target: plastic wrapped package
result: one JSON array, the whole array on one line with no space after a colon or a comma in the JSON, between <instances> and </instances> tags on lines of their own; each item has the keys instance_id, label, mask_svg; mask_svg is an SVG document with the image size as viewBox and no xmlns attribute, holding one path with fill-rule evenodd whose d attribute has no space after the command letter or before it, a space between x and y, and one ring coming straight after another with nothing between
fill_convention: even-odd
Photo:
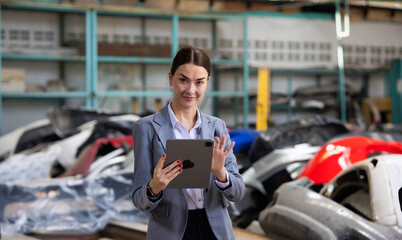
<instances>
[{"instance_id":1,"label":"plastic wrapped package","mask_svg":"<svg viewBox=\"0 0 402 240\"><path fill-rule=\"evenodd\" d=\"M148 215L136 209L131 200L133 172L129 171L119 172L114 174L93 179L89 179L74 177L33 181L20 181L0 183L0 226L1 233L0 237L9 237L19 233L31 233L73 235L91 234L103 229L109 221L113 219L125 221L148 222Z\"/></svg>"},{"instance_id":2,"label":"plastic wrapped package","mask_svg":"<svg viewBox=\"0 0 402 240\"><path fill-rule=\"evenodd\" d=\"M0 163L0 182L3 181L26 180L35 180L47 178L49 176L51 168L53 164L61 153L61 148L58 146L51 146L45 151L38 152L30 154L24 154L22 153L13 155L8 158L3 162Z\"/></svg>"}]
</instances>

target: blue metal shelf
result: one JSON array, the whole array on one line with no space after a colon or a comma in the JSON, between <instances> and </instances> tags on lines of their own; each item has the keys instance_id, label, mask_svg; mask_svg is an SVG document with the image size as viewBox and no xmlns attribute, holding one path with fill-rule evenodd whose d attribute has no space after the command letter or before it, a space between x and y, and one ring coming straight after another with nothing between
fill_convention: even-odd
<instances>
[{"instance_id":1,"label":"blue metal shelf","mask_svg":"<svg viewBox=\"0 0 402 240\"><path fill-rule=\"evenodd\" d=\"M56 61L77 62L83 62L87 59L86 58L85 56L75 56L61 55L57 55L27 54L17 54L3 53L1 57L5 60L23 60L44 61Z\"/></svg>"},{"instance_id":2,"label":"blue metal shelf","mask_svg":"<svg viewBox=\"0 0 402 240\"><path fill-rule=\"evenodd\" d=\"M211 62L212 64L217 65L235 65L241 67L243 63L243 60L239 60L225 59L212 59Z\"/></svg>"},{"instance_id":3,"label":"blue metal shelf","mask_svg":"<svg viewBox=\"0 0 402 240\"><path fill-rule=\"evenodd\" d=\"M243 92L235 91L208 91L205 95L205 96L222 97L242 97L244 96Z\"/></svg>"},{"instance_id":4,"label":"blue metal shelf","mask_svg":"<svg viewBox=\"0 0 402 240\"><path fill-rule=\"evenodd\" d=\"M154 64L170 64L172 59L168 58L146 57L129 57L109 56L98 56L98 62L119 63L135 63Z\"/></svg>"},{"instance_id":5,"label":"blue metal shelf","mask_svg":"<svg viewBox=\"0 0 402 240\"><path fill-rule=\"evenodd\" d=\"M168 96L172 96L172 92L170 91L99 91L101 92L97 92L97 96L100 97L155 97Z\"/></svg>"},{"instance_id":6,"label":"blue metal shelf","mask_svg":"<svg viewBox=\"0 0 402 240\"><path fill-rule=\"evenodd\" d=\"M321 110L318 108L313 107L299 106L283 105L272 105L271 108L273 110L290 110L288 109L297 110Z\"/></svg>"},{"instance_id":7,"label":"blue metal shelf","mask_svg":"<svg viewBox=\"0 0 402 240\"><path fill-rule=\"evenodd\" d=\"M168 96L172 96L172 92L170 91L128 91L122 90L120 91L105 91L97 92L97 96L100 97L157 97ZM205 96L210 97L243 97L243 93L242 92L230 91L208 91L205 95Z\"/></svg>"},{"instance_id":8,"label":"blue metal shelf","mask_svg":"<svg viewBox=\"0 0 402 240\"><path fill-rule=\"evenodd\" d=\"M15 2L11 3L2 3L2 5L8 8L16 9L31 10L45 11L62 12L83 13L87 11L88 9L72 5L61 5L53 3L44 3L36 2L38 3L28 2Z\"/></svg>"},{"instance_id":9,"label":"blue metal shelf","mask_svg":"<svg viewBox=\"0 0 402 240\"><path fill-rule=\"evenodd\" d=\"M274 75L286 75L290 74L297 75L312 75L331 76L338 76L338 72L337 70L311 69L306 70L302 69L271 69L271 74ZM345 74L349 76L354 76L352 75L360 76L376 74L383 74L387 71L385 70L378 69L372 70L363 71L361 70L357 70L345 69ZM258 69L250 69L250 74L254 75L258 74Z\"/></svg>"},{"instance_id":10,"label":"blue metal shelf","mask_svg":"<svg viewBox=\"0 0 402 240\"><path fill-rule=\"evenodd\" d=\"M41 99L50 98L84 98L88 97L88 93L84 92L26 92L24 93L1 93L2 98L19 98L23 99L32 98L43 98Z\"/></svg>"}]
</instances>

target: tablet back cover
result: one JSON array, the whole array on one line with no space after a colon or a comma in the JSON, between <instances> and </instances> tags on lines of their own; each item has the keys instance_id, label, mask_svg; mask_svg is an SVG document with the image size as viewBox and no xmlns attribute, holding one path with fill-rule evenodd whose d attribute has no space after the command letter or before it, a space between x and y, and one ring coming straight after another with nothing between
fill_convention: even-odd
<instances>
[{"instance_id":1,"label":"tablet back cover","mask_svg":"<svg viewBox=\"0 0 402 240\"><path fill-rule=\"evenodd\" d=\"M209 139L173 139L167 140L166 147L167 145L166 154L167 156L165 166L179 159L180 159L183 165L182 172L168 184L167 188L207 188L209 184L209 180L211 169L213 146L214 142Z\"/></svg>"}]
</instances>

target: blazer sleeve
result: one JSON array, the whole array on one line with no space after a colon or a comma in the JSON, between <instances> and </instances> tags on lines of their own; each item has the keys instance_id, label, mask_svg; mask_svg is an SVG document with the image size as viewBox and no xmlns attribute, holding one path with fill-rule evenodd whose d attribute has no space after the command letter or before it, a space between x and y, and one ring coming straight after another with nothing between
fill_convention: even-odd
<instances>
[{"instance_id":1,"label":"blazer sleeve","mask_svg":"<svg viewBox=\"0 0 402 240\"><path fill-rule=\"evenodd\" d=\"M151 124L144 119L142 119L133 124L133 130L134 154L135 162L134 169L133 192L132 199L134 204L136 208L142 211L150 211L154 209L159 203L162 198L160 198L154 202L149 199L147 195L147 186L148 182L152 179L153 175L154 165L152 150L152 139L154 134L154 130Z\"/></svg>"},{"instance_id":2,"label":"blazer sleeve","mask_svg":"<svg viewBox=\"0 0 402 240\"><path fill-rule=\"evenodd\" d=\"M239 172L235 155L234 155L232 150L229 154L225 162L225 168L227 171L229 176L230 182L228 188L220 189L217 185L217 187L222 193L227 200L235 202L241 200L245 194L245 185L242 177ZM229 147L231 142L230 136L227 129L226 125L223 120L219 120L220 124L217 125L216 131L216 135L220 137L223 133L225 136L225 149Z\"/></svg>"}]
</instances>

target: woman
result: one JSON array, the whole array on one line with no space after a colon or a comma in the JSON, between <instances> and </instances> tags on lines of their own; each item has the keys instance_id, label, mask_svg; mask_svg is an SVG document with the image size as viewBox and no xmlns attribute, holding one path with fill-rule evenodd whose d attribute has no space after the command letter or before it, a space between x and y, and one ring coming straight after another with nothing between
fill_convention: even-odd
<instances>
[{"instance_id":1,"label":"woman","mask_svg":"<svg viewBox=\"0 0 402 240\"><path fill-rule=\"evenodd\" d=\"M141 119L133 125L133 134L135 161L133 202L137 208L150 213L147 238L156 240L165 239L177 240L182 239L235 239L231 222L227 209L228 205L227 201L239 201L245 193L245 186L240 174L232 151L234 144L230 139L225 123L220 119L201 113L197 107L205 93L210 75L211 64L208 56L202 50L191 47L186 47L179 50L174 59L169 74L169 81L173 94L173 101L156 113ZM167 139L215 139L209 187L205 189L180 189L166 188L169 182L181 173L182 164L179 160L169 165L164 168L166 144Z\"/></svg>"}]
</instances>

